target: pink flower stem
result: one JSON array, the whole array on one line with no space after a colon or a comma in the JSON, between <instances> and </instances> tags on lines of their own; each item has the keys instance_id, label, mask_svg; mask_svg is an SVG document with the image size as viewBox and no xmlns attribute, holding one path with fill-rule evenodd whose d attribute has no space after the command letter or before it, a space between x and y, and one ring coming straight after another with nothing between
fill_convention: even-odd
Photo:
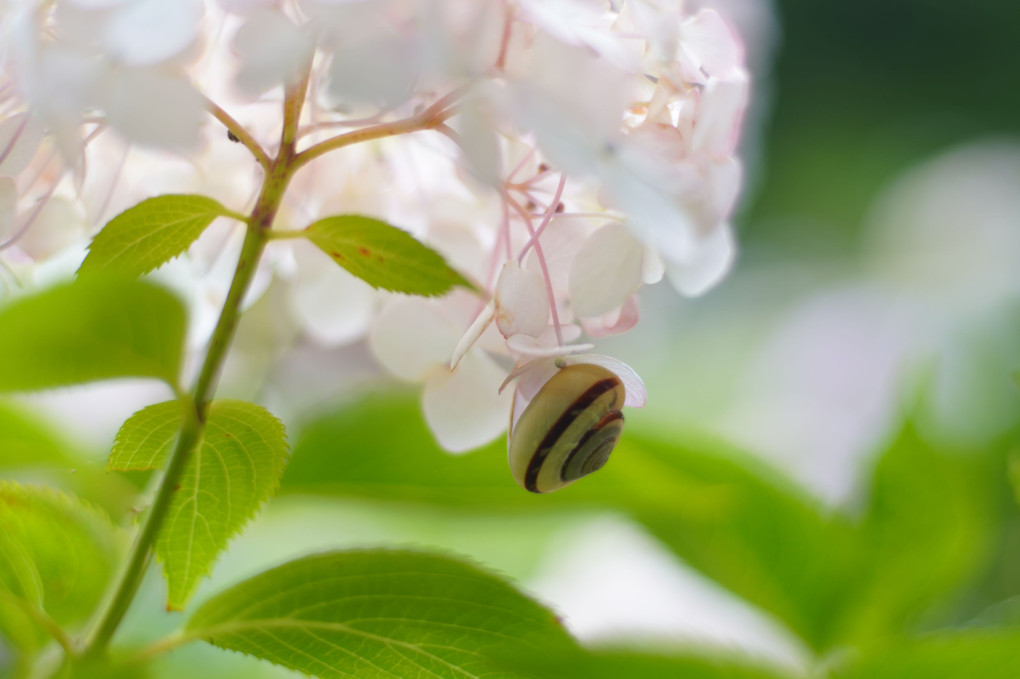
<instances>
[{"instance_id":1,"label":"pink flower stem","mask_svg":"<svg viewBox=\"0 0 1020 679\"><path fill-rule=\"evenodd\" d=\"M563 346L562 330L558 315L555 296L543 251L537 240L536 232L531 222L531 215L510 196L504 188L504 200L519 213L531 236L529 244L533 242L535 251L545 283L553 323L558 345ZM522 256L519 261L523 260Z\"/></svg>"},{"instance_id":2,"label":"pink flower stem","mask_svg":"<svg viewBox=\"0 0 1020 679\"><path fill-rule=\"evenodd\" d=\"M543 219L538 228L531 232L531 237L522 249L518 257L518 262L522 263L524 258L528 251L533 246L538 250L538 239L551 221L552 217L556 214L556 209L560 202L565 185L565 174L562 174L552 201L548 206L543 216Z\"/></svg>"}]
</instances>

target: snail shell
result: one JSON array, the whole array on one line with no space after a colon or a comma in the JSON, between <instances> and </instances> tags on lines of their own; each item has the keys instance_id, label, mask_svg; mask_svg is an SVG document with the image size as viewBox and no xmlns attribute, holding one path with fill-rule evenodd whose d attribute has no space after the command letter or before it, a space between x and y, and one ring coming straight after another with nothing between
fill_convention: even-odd
<instances>
[{"instance_id":1,"label":"snail shell","mask_svg":"<svg viewBox=\"0 0 1020 679\"><path fill-rule=\"evenodd\" d=\"M591 364L572 364L564 367L545 383L522 413L509 438L509 462L514 477L518 484L529 491L539 493L551 492L601 468L606 462L622 432L624 419L620 409L625 399L625 389L619 377L603 367Z\"/></svg>"}]
</instances>

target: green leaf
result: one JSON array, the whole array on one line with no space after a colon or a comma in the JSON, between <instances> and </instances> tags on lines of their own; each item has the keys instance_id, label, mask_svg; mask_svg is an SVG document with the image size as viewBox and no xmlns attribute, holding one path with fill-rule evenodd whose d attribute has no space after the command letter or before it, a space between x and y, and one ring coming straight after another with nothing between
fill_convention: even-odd
<instances>
[{"instance_id":1,"label":"green leaf","mask_svg":"<svg viewBox=\"0 0 1020 679\"><path fill-rule=\"evenodd\" d=\"M145 200L114 217L91 242L88 254L79 270L80 276L105 271L136 277L151 271L184 252L218 216L240 217L215 200L204 195L179 195L162 195Z\"/></svg>"},{"instance_id":2,"label":"green leaf","mask_svg":"<svg viewBox=\"0 0 1020 679\"><path fill-rule=\"evenodd\" d=\"M1008 475L1014 494L1017 503L1020 504L1020 451L1015 451L1009 456L1008 463Z\"/></svg>"},{"instance_id":3,"label":"green leaf","mask_svg":"<svg viewBox=\"0 0 1020 679\"><path fill-rule=\"evenodd\" d=\"M92 613L99 602L116 567L122 547L122 536L105 515L74 498L45 487L23 485L8 481L0 481L0 595L0 630L24 648L39 644L41 633L24 609L43 610L59 624L64 625L79 622Z\"/></svg>"},{"instance_id":4,"label":"green leaf","mask_svg":"<svg viewBox=\"0 0 1020 679\"><path fill-rule=\"evenodd\" d=\"M0 402L0 468L8 469L32 467L69 466L73 464L65 451L65 445L38 419L15 404Z\"/></svg>"},{"instance_id":5,"label":"green leaf","mask_svg":"<svg viewBox=\"0 0 1020 679\"><path fill-rule=\"evenodd\" d=\"M819 505L779 475L715 441L679 432L670 443L642 437L639 426L631 424L604 469L556 493L540 496L523 491L512 481L503 440L464 456L449 456L432 441L414 396L360 396L356 402L306 427L299 435L283 485L284 492L314 492L400 502L416 502L488 513L612 508L628 512L694 568L778 617L817 649L829 644L852 595L847 589L861 576L860 555L849 520L824 513Z\"/></svg>"},{"instance_id":6,"label":"green leaf","mask_svg":"<svg viewBox=\"0 0 1020 679\"><path fill-rule=\"evenodd\" d=\"M182 304L166 290L145 282L101 278L58 286L38 294L16 300L0 311L0 355L7 357L0 373L0 392L27 391L120 377L155 377L173 385L177 381L185 330L185 314Z\"/></svg>"},{"instance_id":7,"label":"green leaf","mask_svg":"<svg viewBox=\"0 0 1020 679\"><path fill-rule=\"evenodd\" d=\"M210 404L202 440L188 462L180 486L175 493L155 548L158 558L162 561L169 588L169 608L183 609L227 543L255 514L260 506L274 494L286 463L289 449L283 424L261 406L240 401L222 400ZM125 470L155 469L162 466L175 443L182 420L181 404L174 401L151 405L129 418L118 434L109 463L110 469Z\"/></svg>"},{"instance_id":8,"label":"green leaf","mask_svg":"<svg viewBox=\"0 0 1020 679\"><path fill-rule=\"evenodd\" d=\"M742 597L774 615L817 651L829 647L837 638L844 613L862 571L861 556L851 523L840 515L826 513L817 503L779 474L735 452L726 453L693 440L678 439L668 443L631 434L630 445L636 449L630 455L647 457L660 465L660 471L646 480L647 501L639 497L621 497L620 506L630 506L631 514L691 566Z\"/></svg>"},{"instance_id":9,"label":"green leaf","mask_svg":"<svg viewBox=\"0 0 1020 679\"><path fill-rule=\"evenodd\" d=\"M474 287L447 264L441 255L418 241L406 232L379 220L355 215L343 215L325 218L308 226L303 234L338 264L354 275L376 288L416 295L433 296L443 295L456 286Z\"/></svg>"},{"instance_id":10,"label":"green leaf","mask_svg":"<svg viewBox=\"0 0 1020 679\"><path fill-rule=\"evenodd\" d=\"M835 675L840 679L1015 679L1020 675L1020 630L1012 628L979 630L938 635L899 644L882 652L870 654Z\"/></svg>"},{"instance_id":11,"label":"green leaf","mask_svg":"<svg viewBox=\"0 0 1020 679\"><path fill-rule=\"evenodd\" d=\"M623 650L605 650L587 651L566 649L559 651L553 650L504 660L505 666L524 672L535 679L562 679L566 677L575 677L587 679L781 679L797 676L791 672L757 665L732 653L727 658L701 655L658 654Z\"/></svg>"},{"instance_id":12,"label":"green leaf","mask_svg":"<svg viewBox=\"0 0 1020 679\"><path fill-rule=\"evenodd\" d=\"M412 552L380 550L330 553L302 558L265 572L215 596L198 609L186 626L187 634L226 649L243 652L317 677L365 679L407 677L510 679L521 675L515 672L493 671L489 657L540 653L573 643L552 614L498 578L475 567L447 557Z\"/></svg>"},{"instance_id":13,"label":"green leaf","mask_svg":"<svg viewBox=\"0 0 1020 679\"><path fill-rule=\"evenodd\" d=\"M852 609L847 611L846 628L841 636L849 641L862 642L904 632L922 614L935 603L964 584L988 556L991 516L987 486L976 478L975 462L980 460L975 453L954 455L938 450L922 439L909 422L878 459L871 485L869 506L860 533L866 560L867 573Z\"/></svg>"}]
</instances>

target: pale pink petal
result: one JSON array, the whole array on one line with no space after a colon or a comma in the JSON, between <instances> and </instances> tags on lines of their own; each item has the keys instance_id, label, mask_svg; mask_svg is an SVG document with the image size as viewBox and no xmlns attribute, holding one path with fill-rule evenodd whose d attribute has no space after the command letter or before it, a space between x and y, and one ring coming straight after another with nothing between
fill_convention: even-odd
<instances>
[{"instance_id":1,"label":"pale pink petal","mask_svg":"<svg viewBox=\"0 0 1020 679\"><path fill-rule=\"evenodd\" d=\"M706 292L724 278L732 265L736 254L736 246L731 227L728 223L723 223L713 229L699 240L697 249L693 255L686 260L666 261L666 275L671 284L678 292L691 297L698 296Z\"/></svg>"},{"instance_id":2,"label":"pale pink petal","mask_svg":"<svg viewBox=\"0 0 1020 679\"><path fill-rule=\"evenodd\" d=\"M502 181L501 172L502 164L499 140L491 112L485 111L483 102L477 97L467 99L461 106L457 126L460 137L460 146L469 168L476 177L487 185L498 186Z\"/></svg>"},{"instance_id":3,"label":"pale pink petal","mask_svg":"<svg viewBox=\"0 0 1020 679\"><path fill-rule=\"evenodd\" d=\"M108 9L120 6L132 0L61 0L65 3L76 8L90 11Z\"/></svg>"},{"instance_id":4,"label":"pale pink petal","mask_svg":"<svg viewBox=\"0 0 1020 679\"><path fill-rule=\"evenodd\" d=\"M115 11L110 17L105 27L103 38L110 54L125 63L135 65L146 65L159 63L179 53L192 44L197 37L204 11L204 2L200 0L134 0Z\"/></svg>"},{"instance_id":5,"label":"pale pink petal","mask_svg":"<svg viewBox=\"0 0 1020 679\"><path fill-rule=\"evenodd\" d=\"M299 77L303 68L311 58L314 47L312 39L280 12L262 10L251 14L235 34L233 46L240 59L241 67L236 77L239 90L253 97L281 83L291 83Z\"/></svg>"},{"instance_id":6,"label":"pale pink petal","mask_svg":"<svg viewBox=\"0 0 1020 679\"><path fill-rule=\"evenodd\" d=\"M529 360L514 371L518 374L516 389L526 401L530 402L549 379L558 372L564 363L561 358L538 358Z\"/></svg>"},{"instance_id":7,"label":"pale pink petal","mask_svg":"<svg viewBox=\"0 0 1020 679\"><path fill-rule=\"evenodd\" d=\"M597 338L625 332L634 327L639 319L639 311L636 295L631 295L621 306L599 317L588 319L582 319L581 324L587 334Z\"/></svg>"},{"instance_id":8,"label":"pale pink petal","mask_svg":"<svg viewBox=\"0 0 1020 679\"><path fill-rule=\"evenodd\" d=\"M106 94L106 109L109 122L130 141L138 144L175 149L194 148L199 142L201 129L206 117L204 100L186 78L170 75L154 68L123 68L112 74Z\"/></svg>"},{"instance_id":9,"label":"pale pink petal","mask_svg":"<svg viewBox=\"0 0 1020 679\"><path fill-rule=\"evenodd\" d=\"M0 175L16 176L22 172L30 163L39 149L43 136L43 126L36 120L25 113L8 117L0 125Z\"/></svg>"},{"instance_id":10,"label":"pale pink petal","mask_svg":"<svg viewBox=\"0 0 1020 679\"><path fill-rule=\"evenodd\" d=\"M499 386L506 372L479 350L468 353L453 371L442 365L430 375L423 390L423 409L426 421L442 447L451 452L458 453L469 451L489 442L505 430L512 399L510 392L499 393Z\"/></svg>"},{"instance_id":11,"label":"pale pink petal","mask_svg":"<svg viewBox=\"0 0 1020 679\"><path fill-rule=\"evenodd\" d=\"M631 367L619 360L609 356L594 354L578 354L561 359L565 365L584 364L591 364L598 365L609 370L618 376L622 382L626 391L625 405L632 407L643 407L647 400L647 392L643 381Z\"/></svg>"},{"instance_id":12,"label":"pale pink petal","mask_svg":"<svg viewBox=\"0 0 1020 679\"><path fill-rule=\"evenodd\" d=\"M574 313L580 317L597 317L621 306L625 300L642 285L642 272L643 246L620 224L609 224L596 231L584 242L573 263L570 273L570 295Z\"/></svg>"},{"instance_id":13,"label":"pale pink petal","mask_svg":"<svg viewBox=\"0 0 1020 679\"><path fill-rule=\"evenodd\" d=\"M644 252L642 263L642 282L647 285L651 285L660 281L663 277L665 273L665 266L661 257L653 250L646 248Z\"/></svg>"},{"instance_id":14,"label":"pale pink petal","mask_svg":"<svg viewBox=\"0 0 1020 679\"><path fill-rule=\"evenodd\" d=\"M744 113L748 103L749 89L749 80L745 72L738 71L726 79L711 78L707 83L699 101L691 144L692 151L706 154L710 156L726 156L732 153L736 146Z\"/></svg>"},{"instance_id":15,"label":"pale pink petal","mask_svg":"<svg viewBox=\"0 0 1020 679\"><path fill-rule=\"evenodd\" d=\"M262 10L271 9L278 5L278 0L216 0L218 5L229 12L241 15L245 15Z\"/></svg>"},{"instance_id":16,"label":"pale pink petal","mask_svg":"<svg viewBox=\"0 0 1020 679\"><path fill-rule=\"evenodd\" d=\"M738 36L715 10L705 9L681 23L680 38L682 49L694 62L710 76L727 76L744 64L744 48Z\"/></svg>"},{"instance_id":17,"label":"pale pink petal","mask_svg":"<svg viewBox=\"0 0 1020 679\"><path fill-rule=\"evenodd\" d=\"M10 177L4 176L0 176L0 243L3 243L13 236L16 230L16 224L18 193L15 181Z\"/></svg>"},{"instance_id":18,"label":"pale pink petal","mask_svg":"<svg viewBox=\"0 0 1020 679\"><path fill-rule=\"evenodd\" d=\"M540 335L549 325L549 306L545 283L540 273L520 267L515 260L509 260L504 264L497 281L494 295L496 324L504 337L520 334L528 335L534 337Z\"/></svg>"},{"instance_id":19,"label":"pale pink petal","mask_svg":"<svg viewBox=\"0 0 1020 679\"><path fill-rule=\"evenodd\" d=\"M560 346L548 344L528 335L518 334L507 338L507 346L510 350L523 356L542 357L549 357L562 356L581 351L586 351L594 346L590 344L568 344Z\"/></svg>"},{"instance_id":20,"label":"pale pink petal","mask_svg":"<svg viewBox=\"0 0 1020 679\"><path fill-rule=\"evenodd\" d=\"M387 36L356 44L342 44L335 49L329 73L328 92L333 102L340 107L355 104L367 104L383 107L396 106L406 101L411 95L418 77L419 64L415 54L416 48L413 40Z\"/></svg>"},{"instance_id":21,"label":"pale pink petal","mask_svg":"<svg viewBox=\"0 0 1020 679\"><path fill-rule=\"evenodd\" d=\"M592 222L586 219L567 215L553 218L540 237L540 242L548 270L553 290L559 293L569 290L569 278L572 264L583 244L596 227ZM525 262L525 268L541 273L541 267L534 247L529 253Z\"/></svg>"},{"instance_id":22,"label":"pale pink petal","mask_svg":"<svg viewBox=\"0 0 1020 679\"><path fill-rule=\"evenodd\" d=\"M375 307L376 293L369 285L328 261L329 269L317 272L301 271L292 284L290 295L291 303L290 308L308 336L322 346L337 346L349 344L365 335L371 323Z\"/></svg>"},{"instance_id":23,"label":"pale pink petal","mask_svg":"<svg viewBox=\"0 0 1020 679\"><path fill-rule=\"evenodd\" d=\"M369 347L375 357L383 367L399 378L411 381L420 381L438 365L447 366L457 341L458 331L441 313L433 301L417 298L399 298L394 300L379 313L369 335Z\"/></svg>"},{"instance_id":24,"label":"pale pink petal","mask_svg":"<svg viewBox=\"0 0 1020 679\"><path fill-rule=\"evenodd\" d=\"M707 165L705 172L708 192L709 218L712 224L727 220L734 209L741 185L742 179L742 170L740 162L735 158L729 157L721 162L714 162Z\"/></svg>"},{"instance_id":25,"label":"pale pink petal","mask_svg":"<svg viewBox=\"0 0 1020 679\"><path fill-rule=\"evenodd\" d=\"M37 261L52 257L75 243L84 241L86 224L84 214L80 204L68 198L58 196L49 199L31 226L17 242L20 249Z\"/></svg>"}]
</instances>

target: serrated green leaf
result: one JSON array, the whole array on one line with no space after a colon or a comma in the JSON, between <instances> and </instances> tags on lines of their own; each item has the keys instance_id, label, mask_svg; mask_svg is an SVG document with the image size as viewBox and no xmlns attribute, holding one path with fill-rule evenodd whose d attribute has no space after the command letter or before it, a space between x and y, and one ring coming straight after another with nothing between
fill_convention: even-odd
<instances>
[{"instance_id":1,"label":"serrated green leaf","mask_svg":"<svg viewBox=\"0 0 1020 679\"><path fill-rule=\"evenodd\" d=\"M567 677L590 679L789 679L799 676L792 672L768 667L732 652L725 657L689 654L685 655L618 650L600 650L594 651L549 649L540 654L504 659L505 667L517 669L536 679L563 679Z\"/></svg>"},{"instance_id":2,"label":"serrated green leaf","mask_svg":"<svg viewBox=\"0 0 1020 679\"><path fill-rule=\"evenodd\" d=\"M198 609L186 626L187 634L226 649L243 652L324 679L357 677L361 679L408 677L512 679L522 674L494 669L489 657L539 653L573 644L553 615L497 577L475 567L447 557L412 552L381 550L331 553L302 558L262 573L212 598Z\"/></svg>"},{"instance_id":3,"label":"serrated green leaf","mask_svg":"<svg viewBox=\"0 0 1020 679\"><path fill-rule=\"evenodd\" d=\"M358 215L343 215L330 217L314 222L303 233L313 243L338 264L354 275L376 288L416 295L433 296L443 295L456 286L472 288L471 284L447 264L441 255L418 241L406 232L379 220Z\"/></svg>"},{"instance_id":4,"label":"serrated green leaf","mask_svg":"<svg viewBox=\"0 0 1020 679\"><path fill-rule=\"evenodd\" d=\"M23 485L8 481L0 481L0 594L0 630L24 648L40 642L41 633L24 611L24 606L43 610L58 623L63 625L77 623L94 611L116 567L122 546L122 536L105 515L74 498L45 487Z\"/></svg>"},{"instance_id":5,"label":"serrated green leaf","mask_svg":"<svg viewBox=\"0 0 1020 679\"><path fill-rule=\"evenodd\" d=\"M108 470L128 471L159 469L164 465L168 456L172 451L182 424L184 415L181 401L168 401L148 406L135 413L122 425L117 434L108 461Z\"/></svg>"},{"instance_id":6,"label":"serrated green leaf","mask_svg":"<svg viewBox=\"0 0 1020 679\"><path fill-rule=\"evenodd\" d=\"M202 440L188 462L179 489L176 490L155 548L157 557L162 561L169 589L169 608L183 609L227 543L255 514L260 506L274 494L286 463L289 449L283 424L261 406L241 401L221 400L210 405ZM118 434L108 467L119 471L160 468L173 447L182 421L181 405L175 401L150 406L130 417Z\"/></svg>"},{"instance_id":7,"label":"serrated green leaf","mask_svg":"<svg viewBox=\"0 0 1020 679\"><path fill-rule=\"evenodd\" d=\"M0 355L7 357L0 373L0 392L29 391L119 377L154 377L175 385L178 376L185 331L185 313L182 304L165 289L140 281L127 281L102 278L61 285L35 295L19 299L0 310Z\"/></svg>"},{"instance_id":8,"label":"serrated green leaf","mask_svg":"<svg viewBox=\"0 0 1020 679\"><path fill-rule=\"evenodd\" d=\"M112 272L129 276L139 276L155 269L184 252L218 216L238 216L215 200L202 195L173 194L153 197L129 208L109 221L89 245L89 252L78 271L80 276L102 271Z\"/></svg>"},{"instance_id":9,"label":"serrated green leaf","mask_svg":"<svg viewBox=\"0 0 1020 679\"><path fill-rule=\"evenodd\" d=\"M1011 628L977 630L932 636L899 644L882 652L866 655L835 674L837 679L1014 679L1020 675L1020 629Z\"/></svg>"}]
</instances>

